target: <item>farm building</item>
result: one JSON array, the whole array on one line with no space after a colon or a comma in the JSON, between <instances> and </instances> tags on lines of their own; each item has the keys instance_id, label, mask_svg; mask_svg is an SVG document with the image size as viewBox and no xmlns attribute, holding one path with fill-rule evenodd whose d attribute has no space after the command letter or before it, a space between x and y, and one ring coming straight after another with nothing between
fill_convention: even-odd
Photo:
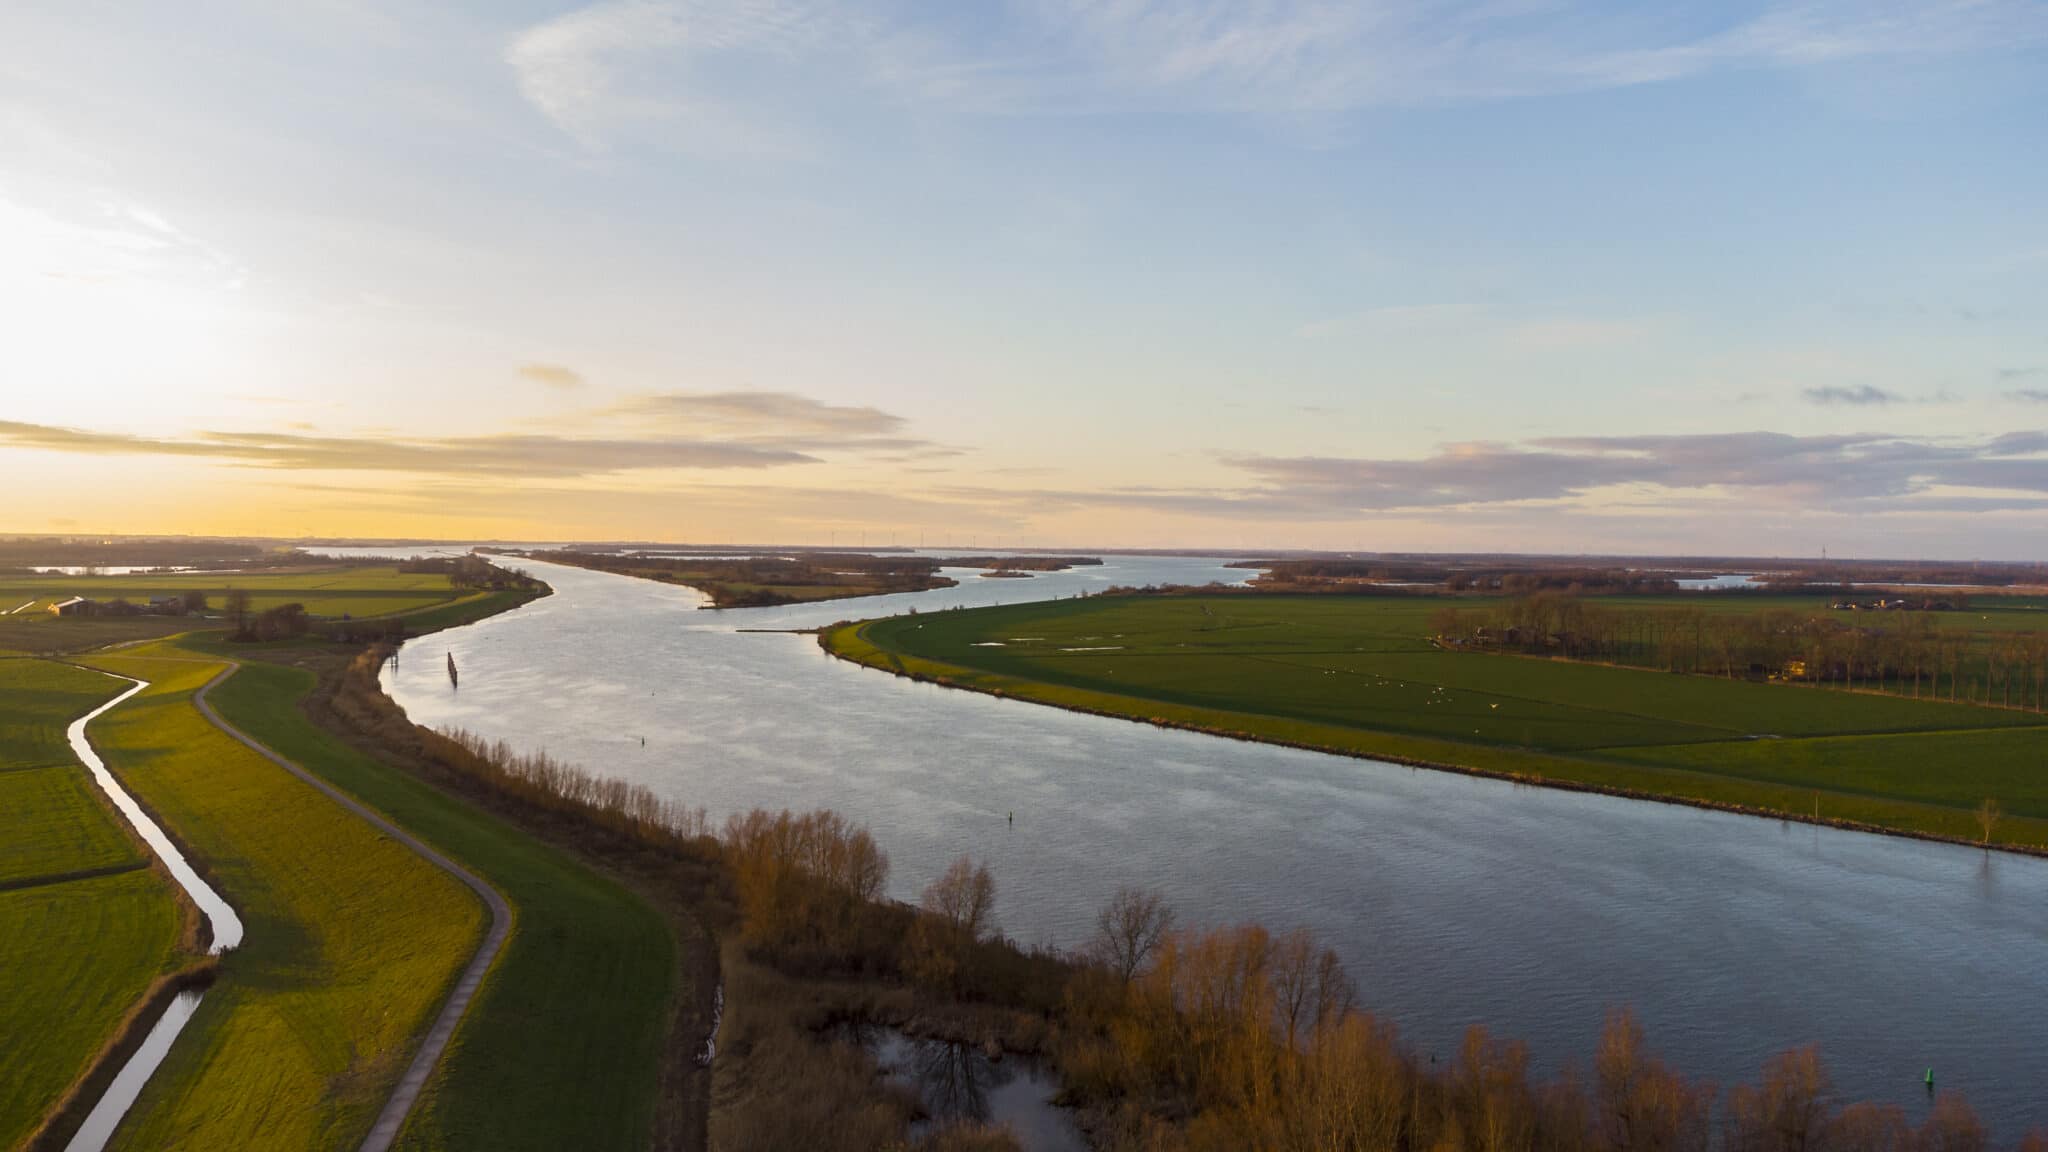
<instances>
[{"instance_id":1,"label":"farm building","mask_svg":"<svg viewBox=\"0 0 2048 1152\"><path fill-rule=\"evenodd\" d=\"M87 598L75 596L66 600L49 605L49 611L58 616L88 615L96 606L95 602Z\"/></svg>"}]
</instances>

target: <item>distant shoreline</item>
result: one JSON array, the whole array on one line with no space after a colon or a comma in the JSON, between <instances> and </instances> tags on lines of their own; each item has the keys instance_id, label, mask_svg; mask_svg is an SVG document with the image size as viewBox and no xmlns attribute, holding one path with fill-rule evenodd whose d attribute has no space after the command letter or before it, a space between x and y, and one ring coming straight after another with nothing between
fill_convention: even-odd
<instances>
[{"instance_id":1,"label":"distant shoreline","mask_svg":"<svg viewBox=\"0 0 2048 1152\"><path fill-rule=\"evenodd\" d=\"M928 674L901 667L900 655L868 642L877 656L898 657L897 667L853 653L845 643L875 621L856 621L816 629L819 647L832 656L860 667L910 680L1044 707L1240 741L1346 757L1352 759L1489 779L1514 784L1660 803L1794 823L2047 859L2048 846L2005 842L1989 843L1940 833L1780 809L1474 765L1389 752L1378 752L1268 735L1218 725L1147 714L1102 703L1048 699L1027 691L1042 682L956 666L922 657L912 658L940 668L991 678L1022 691L980 687L941 673ZM1167 705L1140 697L1090 692L1086 696L1107 700L1127 700L1155 712ZM1228 715L1215 709L1189 709L1211 715Z\"/></svg>"}]
</instances>

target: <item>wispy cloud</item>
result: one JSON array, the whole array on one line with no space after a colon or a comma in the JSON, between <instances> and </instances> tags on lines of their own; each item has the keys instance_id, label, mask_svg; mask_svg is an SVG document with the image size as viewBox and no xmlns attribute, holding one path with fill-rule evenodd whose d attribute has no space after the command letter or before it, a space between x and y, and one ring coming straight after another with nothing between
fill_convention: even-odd
<instances>
[{"instance_id":1,"label":"wispy cloud","mask_svg":"<svg viewBox=\"0 0 2048 1152\"><path fill-rule=\"evenodd\" d=\"M618 417L670 427L710 431L728 435L791 438L841 437L850 442L886 437L896 441L907 423L902 417L871 407L830 405L796 393L773 391L677 392L636 396L599 411L595 415Z\"/></svg>"},{"instance_id":2,"label":"wispy cloud","mask_svg":"<svg viewBox=\"0 0 2048 1152\"><path fill-rule=\"evenodd\" d=\"M1114 104L1117 95L1154 91L1210 106L1289 114L1343 112L1367 108L1465 104L1567 91L1639 85L1724 69L1781 68L1863 57L1954 52L2048 36L2048 10L2033 0L1899 0L1881 5L1844 0L1779 3L1702 28L1694 14L1642 12L1627 6L1603 14L1520 0L1424 0L1398 5L1296 0L1010 0L1009 11L974 20L939 19L934 8L883 9L835 0L609 0L532 25L512 38L505 55L523 95L556 125L592 147L602 147L610 129L634 120L658 120L722 147L760 147L770 138L754 104L731 99L732 70L710 66L722 56L801 63L793 82L883 92L938 108L1064 113ZM1001 100L975 100L968 93L978 85L999 87ZM829 56L845 67L818 67Z\"/></svg>"},{"instance_id":3,"label":"wispy cloud","mask_svg":"<svg viewBox=\"0 0 2048 1152\"><path fill-rule=\"evenodd\" d=\"M1910 0L1884 4L1823 1L1774 6L1749 20L1710 35L1656 47L1635 48L1590 55L1578 69L1602 84L1625 85L1672 79L1720 67L1779 67L1867 57L1939 54L2039 38L2048 33L2048 10L2028 0Z\"/></svg>"},{"instance_id":4,"label":"wispy cloud","mask_svg":"<svg viewBox=\"0 0 2048 1152\"><path fill-rule=\"evenodd\" d=\"M518 373L523 378L564 390L580 388L586 381L581 374L563 365L543 362L529 362L519 366Z\"/></svg>"},{"instance_id":5,"label":"wispy cloud","mask_svg":"<svg viewBox=\"0 0 2048 1152\"><path fill-rule=\"evenodd\" d=\"M788 60L845 43L853 26L829 5L791 0L611 0L565 14L524 29L511 40L504 54L522 94L553 123L588 146L603 147L609 130L630 121L660 121L699 145L752 151L777 147L774 134L696 81L695 69L705 60L741 54Z\"/></svg>"},{"instance_id":6,"label":"wispy cloud","mask_svg":"<svg viewBox=\"0 0 2048 1152\"><path fill-rule=\"evenodd\" d=\"M1758 432L1729 434L1546 438L1514 443L1484 442L1449 444L1421 458L1238 456L1225 461L1253 479L1249 486L1194 489L1139 486L1085 491L960 488L946 490L954 498L1018 502L1045 509L1104 507L1244 520L1327 521L1378 513L1518 507L1590 508L1608 493L1628 494L1632 504L1651 509L1733 501L1752 508L1760 499L1812 510L1855 508L1866 512L1931 511L1960 507L2048 509L2048 432L2020 432L1972 442L1885 435L1805 436Z\"/></svg>"},{"instance_id":7,"label":"wispy cloud","mask_svg":"<svg viewBox=\"0 0 2048 1152\"><path fill-rule=\"evenodd\" d=\"M1783 67L1861 57L1945 52L2048 35L2048 11L2028 0L1909 0L1879 5L1843 0L1774 5L1755 15L1701 31L1670 12L1662 15L1625 7L1605 16L1554 5L1481 0L1431 0L1401 5L1363 5L1324 0L1131 0L1110 4L1065 0L1041 8L1112 76L1131 84L1202 93L1219 103L1278 111L1334 111L1376 106L1465 103L1549 92L1651 83L1723 68Z\"/></svg>"},{"instance_id":8,"label":"wispy cloud","mask_svg":"<svg viewBox=\"0 0 2048 1152\"><path fill-rule=\"evenodd\" d=\"M152 437L15 422L0 421L0 446L93 455L136 455L196 458L278 469L518 476L581 476L651 469L759 468L816 461L816 457L787 448L676 438L584 438L516 434L450 438L359 436L319 436L274 432L199 431L185 437Z\"/></svg>"},{"instance_id":9,"label":"wispy cloud","mask_svg":"<svg viewBox=\"0 0 2048 1152\"><path fill-rule=\"evenodd\" d=\"M1902 402L1905 398L1900 394L1870 385L1855 386L1822 386L1803 389L1801 394L1808 403L1824 406L1883 406Z\"/></svg>"},{"instance_id":10,"label":"wispy cloud","mask_svg":"<svg viewBox=\"0 0 2048 1152\"><path fill-rule=\"evenodd\" d=\"M891 461L953 451L904 433L905 420L875 408L827 405L789 392L728 392L640 396L608 407L557 418L557 422L586 434L518 433L456 437L308 435L295 431L199 431L183 436L147 436L0 420L0 447L81 454L182 457L277 469L523 477L579 477L664 469L756 469L817 462L832 454L867 454Z\"/></svg>"},{"instance_id":11,"label":"wispy cloud","mask_svg":"<svg viewBox=\"0 0 2048 1152\"><path fill-rule=\"evenodd\" d=\"M2030 388L2008 390L2005 395L2008 399L2019 402L2041 404L2048 404L2048 389Z\"/></svg>"}]
</instances>

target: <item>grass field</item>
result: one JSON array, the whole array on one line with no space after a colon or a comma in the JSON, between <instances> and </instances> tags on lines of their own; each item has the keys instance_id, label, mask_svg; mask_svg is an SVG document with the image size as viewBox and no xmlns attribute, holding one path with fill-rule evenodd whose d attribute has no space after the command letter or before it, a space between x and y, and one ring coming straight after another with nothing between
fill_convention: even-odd
<instances>
[{"instance_id":1,"label":"grass field","mask_svg":"<svg viewBox=\"0 0 2048 1152\"><path fill-rule=\"evenodd\" d=\"M55 765L0 774L0 826L6 833L0 840L0 887L14 886L43 877L145 863L145 855L109 811L82 766Z\"/></svg>"},{"instance_id":2,"label":"grass field","mask_svg":"<svg viewBox=\"0 0 2048 1152\"><path fill-rule=\"evenodd\" d=\"M413 1042L479 940L485 914L460 883L210 725L193 706L190 697L222 668L173 643L94 655L92 665L153 682L146 692L93 724L92 737L113 771L179 842L242 916L248 937L222 964L221 977L122 1126L115 1145L126 1148L196 1147L333 1148L358 1142L410 1055Z\"/></svg>"},{"instance_id":3,"label":"grass field","mask_svg":"<svg viewBox=\"0 0 2048 1152\"><path fill-rule=\"evenodd\" d=\"M405 623L409 633L420 634L470 623L517 607L535 598L535 594L517 590L500 590L467 593L456 599L405 614Z\"/></svg>"},{"instance_id":4,"label":"grass field","mask_svg":"<svg viewBox=\"0 0 2048 1152\"><path fill-rule=\"evenodd\" d=\"M209 594L209 615L181 617L142 616L57 618L40 609L0 616L0 649L45 655L82 652L114 644L161 638L200 629L222 629L227 581L250 592L253 611L296 601L317 617L369 619L402 616L410 632L423 632L484 617L530 598L530 593L514 591L467 591L452 587L446 574L399 573L394 566L340 567L243 576L224 574L172 574L161 576L76 577L52 576L0 578L0 603L10 607L21 602L12 597L40 590L39 604L77 594L104 601L120 597L135 603L197 587Z\"/></svg>"},{"instance_id":5,"label":"grass field","mask_svg":"<svg viewBox=\"0 0 2048 1152\"><path fill-rule=\"evenodd\" d=\"M2048 846L2048 716L2026 711L1503 655L1440 651L1428 643L1427 617L1443 601L1419 598L1235 597L1100 598L901 617L848 626L826 637L829 648L846 657L895 671L1051 704L1369 756L1402 759L1728 805L1855 821L1909 832L1977 839L1974 810L1990 796L2008 813L1993 837L2004 844ZM1704 598L1719 610L1739 610L1738 603ZM2036 617L2014 608L2015 619L2032 625Z\"/></svg>"},{"instance_id":6,"label":"grass field","mask_svg":"<svg viewBox=\"0 0 2048 1152\"><path fill-rule=\"evenodd\" d=\"M70 751L64 731L72 721L121 690L120 682L92 672L42 660L0 658L0 772L49 765L72 765L81 775L84 771Z\"/></svg>"},{"instance_id":7,"label":"grass field","mask_svg":"<svg viewBox=\"0 0 2048 1152\"><path fill-rule=\"evenodd\" d=\"M120 681L42 660L0 659L0 968L5 987L0 1002L0 1148L11 1148L37 1126L66 1089L83 1073L154 979L176 964L183 914L166 878L145 868L146 856L70 753L62 734L68 723L121 690Z\"/></svg>"},{"instance_id":8,"label":"grass field","mask_svg":"<svg viewBox=\"0 0 2048 1152\"><path fill-rule=\"evenodd\" d=\"M249 592L253 609L258 611L284 603L301 603L310 615L372 617L415 611L451 601L461 595L443 574L399 572L395 566L357 566L337 565L275 572L241 573L176 573L109 576L73 576L49 574L0 578L0 612L34 598L38 604L17 616L47 620L44 604L78 595L102 601L120 598L145 605L151 597L178 595L194 589L208 594L212 612L219 612L230 588Z\"/></svg>"},{"instance_id":9,"label":"grass field","mask_svg":"<svg viewBox=\"0 0 2048 1152\"><path fill-rule=\"evenodd\" d=\"M0 893L0 972L6 973L6 992L0 999L0 1109L0 1147L11 1148L24 1138L112 1037L119 1024L155 979L174 966L182 918L162 876L150 870L130 872Z\"/></svg>"},{"instance_id":10,"label":"grass field","mask_svg":"<svg viewBox=\"0 0 2048 1152\"><path fill-rule=\"evenodd\" d=\"M407 1149L631 1149L645 1146L655 1106L656 1075L676 973L675 945L662 917L632 893L564 854L396 769L383 766L310 723L296 704L314 685L314 674L299 668L251 663L210 697L227 721L377 809L496 885L517 908L517 927L400 1142Z\"/></svg>"}]
</instances>

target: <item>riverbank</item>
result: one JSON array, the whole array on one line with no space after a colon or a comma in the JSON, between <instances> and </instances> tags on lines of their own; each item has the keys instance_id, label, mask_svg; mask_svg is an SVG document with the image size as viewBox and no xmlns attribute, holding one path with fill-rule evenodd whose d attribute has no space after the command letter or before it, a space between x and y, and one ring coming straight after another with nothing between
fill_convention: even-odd
<instances>
[{"instance_id":1,"label":"riverbank","mask_svg":"<svg viewBox=\"0 0 2048 1152\"><path fill-rule=\"evenodd\" d=\"M517 927L464 1023L406 1146L692 1150L702 1147L709 1081L694 1069L694 1052L709 1029L717 977L715 948L679 894L705 882L669 868L651 868L634 853L599 853L579 827L515 801L461 771L443 737L412 725L377 687L376 674L389 649L321 650L298 654L288 665L263 669L262 695L241 704L248 721L315 770L386 812L492 882L514 904Z\"/></svg>"},{"instance_id":2,"label":"riverbank","mask_svg":"<svg viewBox=\"0 0 2048 1152\"><path fill-rule=\"evenodd\" d=\"M934 558L893 554L802 552L784 556L696 557L576 552L541 552L530 554L533 559L690 588L707 596L706 608L722 610L796 605L834 600L896 595L955 587L959 581L940 573L942 567L985 569L983 577L1029 578L1033 573L1063 571L1076 566L1100 564L1099 558L1034 556L1014 557L982 556Z\"/></svg>"},{"instance_id":3,"label":"riverbank","mask_svg":"<svg viewBox=\"0 0 2048 1152\"><path fill-rule=\"evenodd\" d=\"M1503 685L1439 687L1407 685L1399 696L1392 671L1361 682L1349 669L1392 654L1355 654L1349 637L1294 666L1257 656L1225 673L1213 658L1231 641L1214 639L1219 619L1199 600L1172 600L1170 610L1189 616L1198 631L1161 633L1159 621L1129 615L1156 611L1163 601L1128 598L1004 610L1001 614L955 614L840 624L821 630L818 644L833 657L914 680L1159 727L1538 786L1945 843L1985 847L1986 830L1974 811L1881 794L1847 791L1808 780L1793 782L1580 753L1562 753L1358 727L1304 715L1255 712L1192 702L1254 676L1273 692L1295 692L1289 706L1338 682L1358 686L1317 708L1334 719L1375 686L1381 699L1373 707L1425 716L1446 729L1466 700L1481 718L1467 723L1519 732L1553 720L1537 709L1528 720L1494 720L1503 704L1515 709L1514 689ZM1675 688L1799 694L1765 702L1841 706L1845 695L1778 686L1705 684L1638 670L1599 669L1600 675L1669 692ZM2048 855L2048 821L2029 814L2003 814L1994 821L1988 846L2026 855ZM2008 714L1998 716L1997 739L2040 739L2039 730ZM1098 686L1111 660L1125 671L1131 692ZM1736 741L1739 751L1778 751L1792 741ZM1458 668L1462 673L1495 673L1484 656L1443 656L1482 663ZM1188 679L1195 659L1217 667L1195 688ZM1867 707L1911 707L1914 702L1857 695ZM1628 717L1630 738L1643 743L1654 738L1637 717ZM1062 670L1058 681L1023 674L1042 665ZM1318 597L1312 609L1348 612L1346 605ZM1223 611L1245 614L1251 601L1241 595ZM1176 677L1172 691L1150 685L1156 676ZM1307 611L1299 601L1268 601L1291 612ZM1271 625L1238 620L1264 636ZM1006 661L1017 671L976 665ZM977 663L955 662L970 652Z\"/></svg>"}]
</instances>

